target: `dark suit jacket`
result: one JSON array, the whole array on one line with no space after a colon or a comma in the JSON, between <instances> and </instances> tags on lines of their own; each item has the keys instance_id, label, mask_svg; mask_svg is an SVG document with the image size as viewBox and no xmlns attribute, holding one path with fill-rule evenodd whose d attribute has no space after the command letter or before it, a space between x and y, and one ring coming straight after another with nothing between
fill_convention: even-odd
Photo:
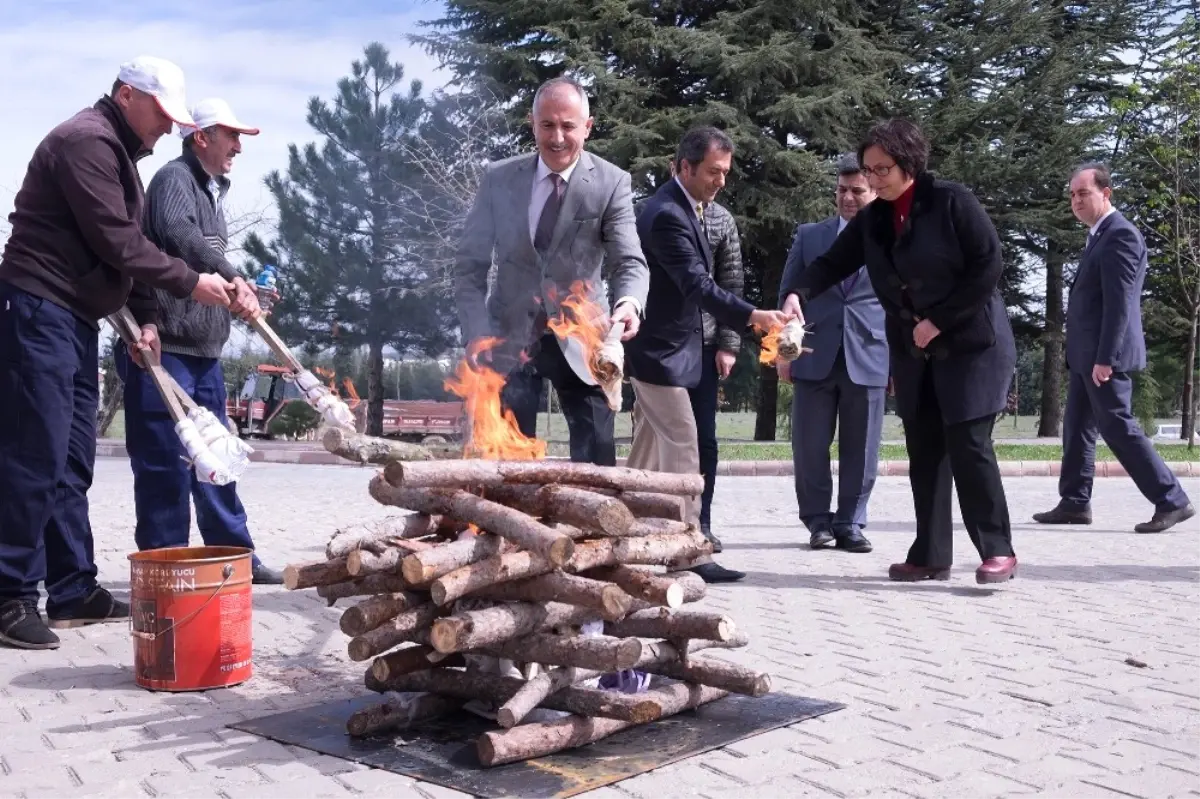
<instances>
[{"instance_id":1,"label":"dark suit jacket","mask_svg":"<svg viewBox=\"0 0 1200 799\"><path fill-rule=\"evenodd\" d=\"M855 384L874 387L886 387L890 369L883 308L875 294L864 266L856 274L848 294L840 282L831 289L812 298L805 308L806 334L805 345L813 351L792 362L790 373L794 380L820 381L828 377L840 348L844 352L848 376ZM837 237L840 217L836 215L821 222L798 225L787 259L781 284L785 286L794 281L807 265L829 249ZM781 306L785 297L782 293L779 299Z\"/></svg>"},{"instance_id":2,"label":"dark suit jacket","mask_svg":"<svg viewBox=\"0 0 1200 799\"><path fill-rule=\"evenodd\" d=\"M814 260L794 282L784 287L783 295L796 292L804 303L830 289L865 263L873 288L884 309L898 414L905 419L915 415L926 368L930 369L943 418L949 425L1000 412L1005 406L1016 362L1015 341L998 285L1003 268L1000 240L992 223L975 196L963 186L925 174L917 179L911 212L899 236L895 234L892 203L877 198L854 218L825 254ZM919 318L928 318L941 332L924 351L915 346L913 332Z\"/></svg>"},{"instance_id":3,"label":"dark suit jacket","mask_svg":"<svg viewBox=\"0 0 1200 799\"><path fill-rule=\"evenodd\" d=\"M1081 259L1068 300L1066 352L1069 368L1089 374L1095 364L1108 365L1118 372L1138 371L1146 367L1146 351L1141 318L1141 297L1148 264L1147 248L1139 231L1117 210L1103 220Z\"/></svg>"},{"instance_id":4,"label":"dark suit jacket","mask_svg":"<svg viewBox=\"0 0 1200 799\"><path fill-rule=\"evenodd\" d=\"M677 181L672 179L659 189L643 207L637 219L637 232L649 267L650 284L643 322L637 335L625 345L626 371L629 376L650 384L690 388L699 384L702 373L703 340L701 309L713 315L721 324L739 331L746 327L754 306L718 286L710 273L712 257L708 243L697 219Z\"/></svg>"}]
</instances>

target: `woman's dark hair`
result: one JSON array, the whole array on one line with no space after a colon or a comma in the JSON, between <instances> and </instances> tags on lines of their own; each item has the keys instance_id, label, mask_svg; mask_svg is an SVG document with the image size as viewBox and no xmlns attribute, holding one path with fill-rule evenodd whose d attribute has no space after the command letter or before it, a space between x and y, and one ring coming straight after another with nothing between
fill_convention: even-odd
<instances>
[{"instance_id":1,"label":"woman's dark hair","mask_svg":"<svg viewBox=\"0 0 1200 799\"><path fill-rule=\"evenodd\" d=\"M857 154L860 163L864 162L865 151L872 146L880 147L909 177L916 178L927 170L929 144L920 128L914 123L906 119L894 118L877 124L872 127L859 147Z\"/></svg>"}]
</instances>

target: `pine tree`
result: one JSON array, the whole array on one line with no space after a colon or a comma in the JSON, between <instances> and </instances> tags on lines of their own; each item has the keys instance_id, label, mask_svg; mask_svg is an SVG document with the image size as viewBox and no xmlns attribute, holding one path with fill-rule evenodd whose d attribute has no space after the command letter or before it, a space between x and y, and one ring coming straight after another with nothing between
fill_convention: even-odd
<instances>
[{"instance_id":1,"label":"pine tree","mask_svg":"<svg viewBox=\"0 0 1200 799\"><path fill-rule=\"evenodd\" d=\"M478 82L503 99L512 99L512 121L523 122L539 83L566 72L588 86L595 124L589 148L631 172L636 193L644 197L668 178L668 163L682 134L694 124L713 124L729 133L737 146L732 176L719 199L737 216L742 239L748 300L773 308L794 226L833 213L831 161L838 153L853 148L871 121L888 107L891 71L902 66L903 56L893 51L877 9L898 4L849 2L845 0L595 0L508 0L448 0L444 18L430 24L431 33L417 38L463 81ZM773 369L762 369L755 439L775 438L776 379Z\"/></svg>"},{"instance_id":2,"label":"pine tree","mask_svg":"<svg viewBox=\"0 0 1200 799\"><path fill-rule=\"evenodd\" d=\"M353 62L351 74L340 80L332 104L315 97L309 103L307 122L324 140L323 145L290 146L287 173L273 172L266 181L279 209L277 236L269 244L256 234L247 238L246 251L258 262L279 265L282 297L271 320L286 339L305 342L310 352L331 347L343 353L367 347L367 432L377 435L383 430L383 349L389 346L401 354L439 354L449 345L455 327L448 298L438 296L439 280L419 256L429 234L407 201L420 177L405 154L427 113L418 80L403 89L403 65L390 62L388 50L377 42L365 47L363 60Z\"/></svg>"}]
</instances>

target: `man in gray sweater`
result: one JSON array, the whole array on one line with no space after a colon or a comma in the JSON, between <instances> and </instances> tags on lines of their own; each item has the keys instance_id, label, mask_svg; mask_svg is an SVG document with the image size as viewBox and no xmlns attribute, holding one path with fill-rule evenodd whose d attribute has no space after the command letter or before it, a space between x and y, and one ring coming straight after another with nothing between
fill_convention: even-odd
<instances>
[{"instance_id":1,"label":"man in gray sweater","mask_svg":"<svg viewBox=\"0 0 1200 799\"><path fill-rule=\"evenodd\" d=\"M258 130L240 123L223 100L207 99L193 107L194 127L180 127L184 153L158 170L147 189L144 226L147 236L166 253L181 259L195 272L220 274L237 288L230 308L206 306L156 289L163 366L186 392L221 420L226 421L226 386L219 357L231 330L231 311L248 320L261 314L254 290L224 256L228 236L223 204L231 183L226 176L241 149L240 136L258 134ZM135 540L140 550L188 545L192 499L195 503L197 526L206 545L255 548L247 526L247 514L237 495L236 484L220 486L200 482L182 458L183 451L168 410L148 375L136 365L122 345L115 354L117 369L124 382L126 441L134 478L136 517ZM264 566L255 554L253 561L254 584L282 584L282 575Z\"/></svg>"}]
</instances>

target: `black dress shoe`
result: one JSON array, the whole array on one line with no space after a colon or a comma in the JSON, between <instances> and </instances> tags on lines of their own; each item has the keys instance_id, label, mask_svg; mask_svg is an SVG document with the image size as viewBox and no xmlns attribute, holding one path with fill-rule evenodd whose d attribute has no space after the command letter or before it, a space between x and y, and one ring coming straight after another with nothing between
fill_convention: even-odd
<instances>
[{"instance_id":1,"label":"black dress shoe","mask_svg":"<svg viewBox=\"0 0 1200 799\"><path fill-rule=\"evenodd\" d=\"M130 605L116 599L104 588L97 586L85 597L69 607L56 610L53 614L47 613L50 628L59 629L70 629L94 624L127 621L130 616Z\"/></svg>"},{"instance_id":2,"label":"black dress shoe","mask_svg":"<svg viewBox=\"0 0 1200 799\"><path fill-rule=\"evenodd\" d=\"M819 528L811 532L810 537L810 549L819 549L826 548L835 543L835 537L832 531L827 528Z\"/></svg>"},{"instance_id":3,"label":"black dress shoe","mask_svg":"<svg viewBox=\"0 0 1200 799\"><path fill-rule=\"evenodd\" d=\"M1134 530L1139 533L1156 533L1163 532L1171 527L1195 516L1195 510L1193 505L1190 503L1182 508L1169 511L1156 511L1150 521L1135 525Z\"/></svg>"},{"instance_id":4,"label":"black dress shoe","mask_svg":"<svg viewBox=\"0 0 1200 799\"><path fill-rule=\"evenodd\" d=\"M836 548L842 550L855 553L866 553L871 552L873 548L871 543L856 526L841 530L835 530Z\"/></svg>"},{"instance_id":5,"label":"black dress shoe","mask_svg":"<svg viewBox=\"0 0 1200 799\"><path fill-rule=\"evenodd\" d=\"M14 599L0 604L0 641L10 646L25 649L57 649L61 641L48 627L38 611L37 601L33 599Z\"/></svg>"},{"instance_id":6,"label":"black dress shoe","mask_svg":"<svg viewBox=\"0 0 1200 799\"><path fill-rule=\"evenodd\" d=\"M275 571L261 564L252 567L252 583L258 585L280 585L284 582L282 573Z\"/></svg>"},{"instance_id":7,"label":"black dress shoe","mask_svg":"<svg viewBox=\"0 0 1200 799\"><path fill-rule=\"evenodd\" d=\"M719 583L740 581L745 577L745 573L723 567L713 561L692 567L688 570L698 575L707 583Z\"/></svg>"},{"instance_id":8,"label":"black dress shoe","mask_svg":"<svg viewBox=\"0 0 1200 799\"><path fill-rule=\"evenodd\" d=\"M1033 521L1042 524L1092 524L1092 516L1090 507L1070 506L1061 503L1052 510L1033 514Z\"/></svg>"}]
</instances>

